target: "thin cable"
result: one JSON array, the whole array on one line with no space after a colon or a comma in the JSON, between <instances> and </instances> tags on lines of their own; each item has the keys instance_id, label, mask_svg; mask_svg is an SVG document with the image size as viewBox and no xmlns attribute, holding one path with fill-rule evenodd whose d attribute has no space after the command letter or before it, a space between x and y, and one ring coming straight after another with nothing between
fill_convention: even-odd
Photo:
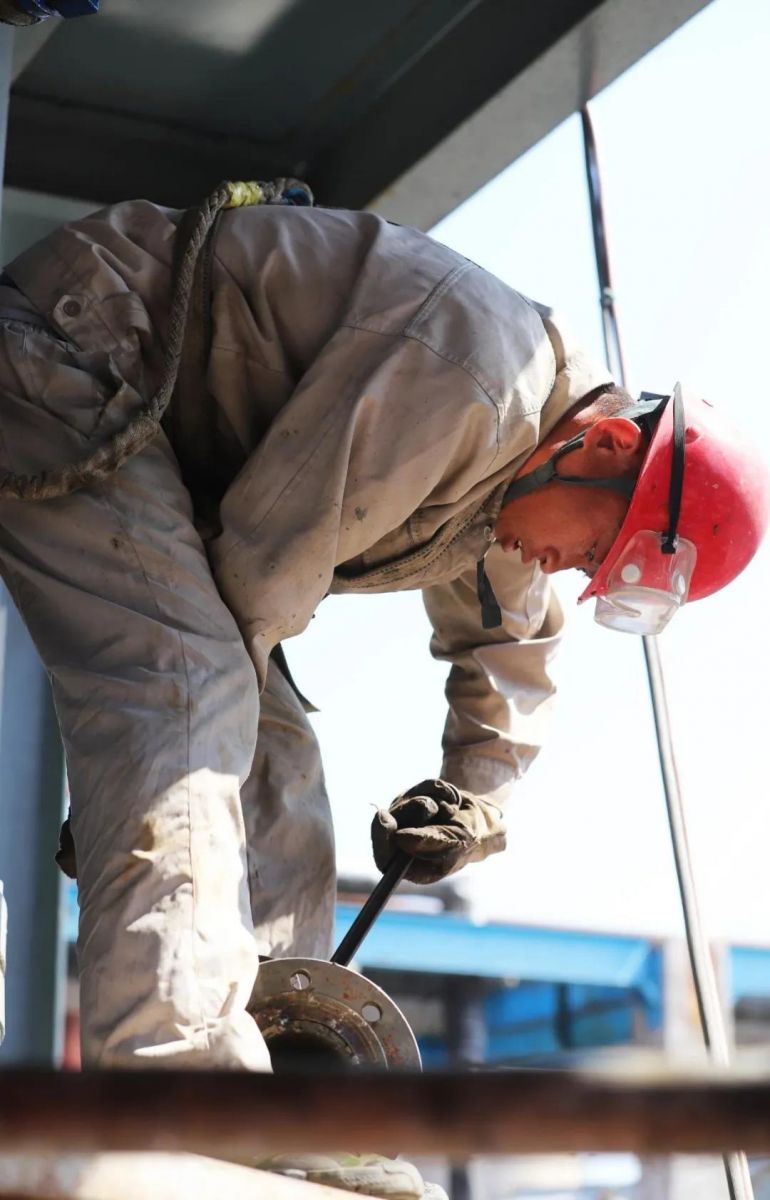
<instances>
[{"instance_id":1,"label":"thin cable","mask_svg":"<svg viewBox=\"0 0 770 1200\"><path fill-rule=\"evenodd\" d=\"M688 949L702 1034L712 1060L723 1067L729 1063L729 1046L723 1010L713 963L701 916L688 838L684 804L678 776L666 696L663 668L657 638L645 635L642 639L651 699L665 800ZM595 136L589 111L586 105L581 111L587 182L588 186L607 364L625 388L626 376L610 271L610 262ZM746 1156L743 1152L722 1155L730 1200L755 1200Z\"/></svg>"}]
</instances>

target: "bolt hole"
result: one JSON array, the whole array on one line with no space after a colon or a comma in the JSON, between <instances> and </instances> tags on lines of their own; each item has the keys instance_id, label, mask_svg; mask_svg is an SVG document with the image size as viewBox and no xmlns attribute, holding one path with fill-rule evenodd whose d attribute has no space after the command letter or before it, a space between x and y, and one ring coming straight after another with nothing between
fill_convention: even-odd
<instances>
[{"instance_id":1,"label":"bolt hole","mask_svg":"<svg viewBox=\"0 0 770 1200\"><path fill-rule=\"evenodd\" d=\"M361 1011L364 1018L369 1024L375 1024L382 1018L382 1011L378 1005L370 1002L364 1004Z\"/></svg>"},{"instance_id":2,"label":"bolt hole","mask_svg":"<svg viewBox=\"0 0 770 1200\"><path fill-rule=\"evenodd\" d=\"M293 989L298 991L307 989L310 985L311 980L309 974L304 971L297 971L289 978Z\"/></svg>"}]
</instances>

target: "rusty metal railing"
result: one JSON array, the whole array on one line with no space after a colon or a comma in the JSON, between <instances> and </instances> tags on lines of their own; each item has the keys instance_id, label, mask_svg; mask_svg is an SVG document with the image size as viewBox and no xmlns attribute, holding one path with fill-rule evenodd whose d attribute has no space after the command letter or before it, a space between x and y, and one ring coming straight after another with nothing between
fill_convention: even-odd
<instances>
[{"instance_id":1,"label":"rusty metal railing","mask_svg":"<svg viewBox=\"0 0 770 1200\"><path fill-rule=\"evenodd\" d=\"M472 1155L624 1150L641 1154L682 1153L717 1154L738 1150L759 1154L770 1154L770 1072L751 1076L714 1070L641 1079L566 1071L513 1070L435 1073L364 1073L272 1076L246 1073L143 1071L73 1073L11 1069L0 1072L0 1150L28 1153L107 1150L169 1150L237 1157L294 1150L317 1151L346 1145L372 1147L383 1153L450 1154L455 1160Z\"/></svg>"}]
</instances>

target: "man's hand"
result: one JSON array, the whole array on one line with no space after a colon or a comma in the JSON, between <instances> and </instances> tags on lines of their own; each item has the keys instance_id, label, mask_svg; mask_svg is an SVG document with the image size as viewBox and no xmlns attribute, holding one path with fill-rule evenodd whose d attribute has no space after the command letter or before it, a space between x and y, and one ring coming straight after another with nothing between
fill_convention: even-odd
<instances>
[{"instance_id":1,"label":"man's hand","mask_svg":"<svg viewBox=\"0 0 770 1200\"><path fill-rule=\"evenodd\" d=\"M483 861L488 855L505 849L505 829L500 809L488 801L460 790L441 779L425 780L397 798L388 809L380 809L373 819L371 831L374 856L377 867L384 872L397 848L404 851L414 859L405 877L409 881L426 884L435 882L459 870L468 863Z\"/></svg>"}]
</instances>

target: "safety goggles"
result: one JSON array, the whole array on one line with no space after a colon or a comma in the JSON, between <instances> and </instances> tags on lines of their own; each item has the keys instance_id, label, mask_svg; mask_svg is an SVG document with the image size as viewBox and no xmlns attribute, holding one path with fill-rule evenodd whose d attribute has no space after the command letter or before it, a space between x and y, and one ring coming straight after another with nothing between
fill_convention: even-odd
<instances>
[{"instance_id":1,"label":"safety goggles","mask_svg":"<svg viewBox=\"0 0 770 1200\"><path fill-rule=\"evenodd\" d=\"M684 405L681 388L677 383L669 399L644 393L641 398L661 401L664 407L670 400L673 426L672 454L668 501L668 527L666 531L639 530L631 536L613 563L601 593L596 596L595 620L603 626L620 631L648 636L659 634L686 601L697 557L696 545L678 534L685 465L685 430Z\"/></svg>"},{"instance_id":2,"label":"safety goggles","mask_svg":"<svg viewBox=\"0 0 770 1200\"><path fill-rule=\"evenodd\" d=\"M673 551L665 552L662 545L665 535L649 530L642 530L633 535L611 568L604 593L596 597L595 620L605 627L623 632L645 635L659 634L686 601L697 557L696 547L690 540L678 536Z\"/></svg>"},{"instance_id":3,"label":"safety goggles","mask_svg":"<svg viewBox=\"0 0 770 1200\"><path fill-rule=\"evenodd\" d=\"M676 385L671 395L643 392L638 401L614 414L633 420L652 438L665 409L671 404L673 427L672 457L668 499L668 527L665 531L639 530L631 535L614 561L596 596L595 620L606 628L648 636L660 633L687 598L697 556L696 545L678 534L685 461L685 429L683 400L680 386ZM581 431L562 445L548 460L522 477L515 478L506 489L502 503L535 491L553 481L585 487L599 487L618 492L631 500L637 481L623 477L591 478L570 475L557 469L560 459L583 444L586 431ZM485 574L483 559L478 564L478 589L484 629L500 625L500 610ZM613 545L606 557L611 559L615 550ZM587 589L580 601L588 598L591 590Z\"/></svg>"}]
</instances>

